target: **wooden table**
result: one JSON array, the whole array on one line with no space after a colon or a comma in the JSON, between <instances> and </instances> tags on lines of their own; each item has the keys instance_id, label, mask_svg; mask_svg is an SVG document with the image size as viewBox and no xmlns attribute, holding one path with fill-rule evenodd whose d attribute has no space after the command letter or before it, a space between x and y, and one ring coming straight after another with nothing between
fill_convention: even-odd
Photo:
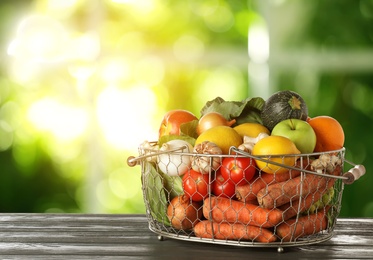
<instances>
[{"instance_id":1,"label":"wooden table","mask_svg":"<svg viewBox=\"0 0 373 260\"><path fill-rule=\"evenodd\" d=\"M146 215L112 215L90 214L9 214L1 213L0 218L0 259L96 259L288 259L373 259L373 218L366 218L350 219L344 218L338 219L335 234L330 240L317 244L298 247L287 247L284 252L278 253L276 247L272 248L244 247L213 244L179 240L167 238L162 241L158 240L157 235L149 230Z\"/></svg>"}]
</instances>

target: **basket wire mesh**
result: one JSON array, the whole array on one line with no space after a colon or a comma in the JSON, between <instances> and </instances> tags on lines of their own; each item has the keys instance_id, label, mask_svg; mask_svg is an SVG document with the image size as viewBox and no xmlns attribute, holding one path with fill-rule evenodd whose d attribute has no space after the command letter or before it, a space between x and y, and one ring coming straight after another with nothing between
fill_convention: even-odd
<instances>
[{"instance_id":1,"label":"basket wire mesh","mask_svg":"<svg viewBox=\"0 0 373 260\"><path fill-rule=\"evenodd\" d=\"M189 153L182 152L182 148L164 152L155 149L139 146L139 156L127 158L130 166L141 165L142 188L144 201L150 230L159 235L159 238L167 237L175 239L208 243L252 247L277 247L280 252L283 247L298 246L319 243L330 239L333 235L335 225L341 209L342 196L345 183L350 184L365 173L365 168L361 165L356 165L344 159L345 149L321 153L294 155L281 155L256 157L232 147L229 155L216 155ZM236 186L236 195L231 198L222 198L213 194L211 186L215 180L216 174L222 166L216 168L210 167L208 171L208 194L202 202L192 204L191 198L187 198L193 210L197 212L197 218L186 220L190 225L186 228L180 228L180 225L173 225L175 216L171 217L168 212L172 199L183 196L182 176L168 176L167 167L180 167L185 157L208 160L211 166L218 159L220 163L226 158L236 159L240 157L263 161L270 165L276 165L287 169L289 173L294 172L299 173L286 180L277 182L275 172L272 181L263 181L267 173L257 168L254 178L243 185L250 187L249 192L240 198L237 195L238 186ZM270 190L276 184L283 192L279 196L287 202L281 205L275 203L281 198L272 198L274 205L265 210L263 224L252 220L260 217L263 205L257 204L253 210L249 211L245 209L245 205L253 203L249 196L258 199L258 194L253 194L252 186L255 181L264 183L260 191L268 198ZM172 163L171 156L180 156L178 161L179 165L165 165L163 173L159 167L159 154L170 156L168 162ZM274 157L283 158L297 155L297 164L293 166L282 164L273 160ZM354 166L353 170L343 173L344 161ZM273 212L281 212L280 218L269 224ZM220 208L220 200L229 201L227 208ZM196 226L204 222L203 231L196 232ZM291 197L286 197L287 186L292 187ZM296 187L290 185L296 177L300 181ZM242 205L242 209L237 209L235 204ZM251 220L243 223L242 218ZM189 171L192 167L188 163ZM309 191L311 184L313 189Z\"/></svg>"}]
</instances>

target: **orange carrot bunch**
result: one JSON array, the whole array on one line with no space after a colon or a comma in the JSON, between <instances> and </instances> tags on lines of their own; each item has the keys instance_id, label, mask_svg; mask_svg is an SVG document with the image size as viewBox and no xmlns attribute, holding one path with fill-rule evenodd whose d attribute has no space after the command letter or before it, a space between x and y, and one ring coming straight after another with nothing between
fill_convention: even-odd
<instances>
[{"instance_id":1,"label":"orange carrot bunch","mask_svg":"<svg viewBox=\"0 0 373 260\"><path fill-rule=\"evenodd\" d=\"M229 240L246 240L264 243L269 243L277 241L285 242L294 241L302 237L317 233L328 228L328 221L327 214L330 207L323 207L311 213L307 211L317 202L333 187L336 179L302 172L302 170L291 170L282 174L275 174L261 173L255 177L247 184L236 186L236 197L231 199L217 196L210 196L203 201L203 215L205 219L200 221L193 229L196 237ZM331 167L326 168L322 171L332 175L339 175L341 171L341 164L336 164ZM306 165L306 170L316 170L311 166L312 161L303 161L302 165Z\"/></svg>"}]
</instances>

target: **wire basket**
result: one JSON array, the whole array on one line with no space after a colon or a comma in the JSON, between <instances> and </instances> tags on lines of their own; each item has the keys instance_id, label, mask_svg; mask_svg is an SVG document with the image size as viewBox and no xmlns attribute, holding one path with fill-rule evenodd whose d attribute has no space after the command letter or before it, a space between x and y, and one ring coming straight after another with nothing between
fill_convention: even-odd
<instances>
[{"instance_id":1,"label":"wire basket","mask_svg":"<svg viewBox=\"0 0 373 260\"><path fill-rule=\"evenodd\" d=\"M280 253L284 247L307 245L318 243L328 240L332 237L335 225L340 212L344 184L351 184L365 173L364 165L356 165L344 159L345 149L321 153L294 155L283 155L255 157L232 146L229 155L218 155L189 153L183 152L185 147L181 147L165 152L160 151L152 146L156 147L156 142L152 142L150 147L139 146L139 157L130 156L127 161L130 166L141 165L142 190L150 230L157 234L160 241L165 237L182 240L227 245L250 247L277 247ZM277 173L269 174L256 166L255 176L249 181L235 186L235 195L230 198L214 194L212 187L220 170L224 167L221 163L227 158L234 160L247 159L264 162L270 167L275 166L286 169L286 173ZM193 170L190 161L203 160L209 166L205 172L204 177L207 184L207 194L202 201L194 202L190 196L183 196L182 175L170 176L167 171L184 168L184 176ZM283 163L289 157L295 157L296 164L291 166ZM167 165L160 167L160 156L169 158ZM348 171L343 171L345 161L354 167ZM173 158L178 158L178 165L173 165Z\"/></svg>"}]
</instances>

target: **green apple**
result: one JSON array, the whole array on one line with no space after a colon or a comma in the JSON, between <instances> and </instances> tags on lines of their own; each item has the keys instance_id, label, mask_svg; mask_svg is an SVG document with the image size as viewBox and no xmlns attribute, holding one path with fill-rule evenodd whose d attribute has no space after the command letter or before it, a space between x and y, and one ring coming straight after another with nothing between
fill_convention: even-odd
<instances>
[{"instance_id":1,"label":"green apple","mask_svg":"<svg viewBox=\"0 0 373 260\"><path fill-rule=\"evenodd\" d=\"M293 142L301 153L304 154L312 153L314 151L316 144L316 135L313 129L306 121L298 119L287 119L278 123L272 130L271 135L287 137Z\"/></svg>"}]
</instances>

